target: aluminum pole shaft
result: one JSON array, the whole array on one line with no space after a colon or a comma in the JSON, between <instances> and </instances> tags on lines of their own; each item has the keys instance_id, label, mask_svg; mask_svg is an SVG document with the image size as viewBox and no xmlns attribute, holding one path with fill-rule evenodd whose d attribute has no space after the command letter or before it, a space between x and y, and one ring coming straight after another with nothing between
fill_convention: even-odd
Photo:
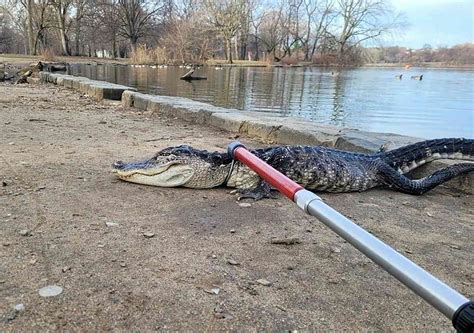
<instances>
[{"instance_id":1,"label":"aluminum pole shaft","mask_svg":"<svg viewBox=\"0 0 474 333\"><path fill-rule=\"evenodd\" d=\"M344 239L420 296L446 316L452 320L454 314L461 306L470 300L432 275L356 224L326 204L315 194L307 190L302 190L295 193L295 202L309 214L317 218Z\"/></svg>"}]
</instances>

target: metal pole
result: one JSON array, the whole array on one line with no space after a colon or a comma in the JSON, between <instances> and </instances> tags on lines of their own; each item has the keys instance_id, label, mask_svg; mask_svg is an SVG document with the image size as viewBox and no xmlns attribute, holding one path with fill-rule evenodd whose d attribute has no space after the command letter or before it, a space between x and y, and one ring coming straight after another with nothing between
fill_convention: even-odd
<instances>
[{"instance_id":1,"label":"metal pole","mask_svg":"<svg viewBox=\"0 0 474 333\"><path fill-rule=\"evenodd\" d=\"M309 214L317 218L344 239L396 278L442 313L452 321L454 328L461 332L472 332L474 325L474 303L390 247L323 202L320 197L300 186L248 151L239 142L230 144L228 149L233 158L237 159L259 174L262 178L288 197Z\"/></svg>"}]
</instances>

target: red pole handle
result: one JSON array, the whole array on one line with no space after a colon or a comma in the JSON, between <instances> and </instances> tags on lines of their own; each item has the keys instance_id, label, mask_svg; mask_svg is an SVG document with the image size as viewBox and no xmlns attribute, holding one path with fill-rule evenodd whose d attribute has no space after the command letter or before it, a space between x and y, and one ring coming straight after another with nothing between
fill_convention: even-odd
<instances>
[{"instance_id":1,"label":"red pole handle","mask_svg":"<svg viewBox=\"0 0 474 333\"><path fill-rule=\"evenodd\" d=\"M266 163L250 152L241 144L237 142L230 145L229 147L229 151L233 157L243 163L255 172L267 182L291 200L294 201L294 196L296 192L303 189L303 187L290 179L274 168Z\"/></svg>"}]
</instances>

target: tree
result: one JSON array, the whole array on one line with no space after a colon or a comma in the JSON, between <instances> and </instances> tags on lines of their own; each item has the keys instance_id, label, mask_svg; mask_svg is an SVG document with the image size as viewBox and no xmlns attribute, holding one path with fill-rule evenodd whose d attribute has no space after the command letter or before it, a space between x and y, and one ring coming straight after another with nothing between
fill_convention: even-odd
<instances>
[{"instance_id":1,"label":"tree","mask_svg":"<svg viewBox=\"0 0 474 333\"><path fill-rule=\"evenodd\" d=\"M67 35L68 28L69 22L68 23L69 17L69 13L73 4L73 0L51 0L51 5L55 13L57 26L56 27L59 33L62 51L63 55L70 55L69 43L69 39Z\"/></svg>"},{"instance_id":2,"label":"tree","mask_svg":"<svg viewBox=\"0 0 474 333\"><path fill-rule=\"evenodd\" d=\"M280 59L277 55L277 49L282 43L285 36L283 21L285 20L283 12L284 8L285 7L281 6L278 9L269 11L264 14L262 20L259 31L259 38L265 47L267 53L272 55L274 60L279 61Z\"/></svg>"},{"instance_id":3,"label":"tree","mask_svg":"<svg viewBox=\"0 0 474 333\"><path fill-rule=\"evenodd\" d=\"M74 17L74 53L76 56L80 55L80 45L82 30L82 23L84 18L86 14L87 6L92 4L92 1L84 0L73 0L73 6L75 14Z\"/></svg>"},{"instance_id":4,"label":"tree","mask_svg":"<svg viewBox=\"0 0 474 333\"><path fill-rule=\"evenodd\" d=\"M305 55L304 59L309 60L313 58L317 47L321 38L327 31L329 26L333 21L335 17L333 9L334 5L334 0L304 0L304 6L306 17L306 35L303 40L304 49Z\"/></svg>"},{"instance_id":5,"label":"tree","mask_svg":"<svg viewBox=\"0 0 474 333\"><path fill-rule=\"evenodd\" d=\"M246 4L245 0L204 0L205 9L207 10L209 22L218 30L224 39L226 47L226 56L229 63L233 64L232 53L232 40L236 35L242 23L242 20L245 15Z\"/></svg>"},{"instance_id":6,"label":"tree","mask_svg":"<svg viewBox=\"0 0 474 333\"><path fill-rule=\"evenodd\" d=\"M162 5L159 1L139 0L118 0L117 2L118 18L120 23L119 32L120 35L129 40L132 50L135 50L138 42L141 38L145 36L147 29L149 29L158 12L162 9Z\"/></svg>"},{"instance_id":7,"label":"tree","mask_svg":"<svg viewBox=\"0 0 474 333\"><path fill-rule=\"evenodd\" d=\"M355 47L368 40L374 39L399 28L404 24L401 14L395 15L387 0L337 0L338 10L338 21L340 24L332 35L337 40L339 61L344 62L345 54Z\"/></svg>"}]
</instances>

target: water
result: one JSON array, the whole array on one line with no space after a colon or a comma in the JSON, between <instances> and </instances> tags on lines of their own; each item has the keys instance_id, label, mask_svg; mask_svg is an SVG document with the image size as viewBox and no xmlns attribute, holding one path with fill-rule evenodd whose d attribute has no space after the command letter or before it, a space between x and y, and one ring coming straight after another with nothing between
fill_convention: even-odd
<instances>
[{"instance_id":1,"label":"water","mask_svg":"<svg viewBox=\"0 0 474 333\"><path fill-rule=\"evenodd\" d=\"M474 138L474 71L468 71L445 69L429 69L413 68L408 71L401 69L362 68L345 70L333 73L331 69L313 68L227 68L216 70L212 67L196 70L195 75L208 77L208 80L186 82L179 79L188 69L175 67L161 68L133 68L129 66L109 65L81 65L73 65L71 69L72 74L136 87L140 91L152 94L186 97L219 106L234 108L244 111L254 111L303 118L313 122L376 132L394 133L425 138L458 137ZM423 74L423 81L411 80L410 76ZM402 81L394 77L403 73Z\"/></svg>"}]
</instances>

